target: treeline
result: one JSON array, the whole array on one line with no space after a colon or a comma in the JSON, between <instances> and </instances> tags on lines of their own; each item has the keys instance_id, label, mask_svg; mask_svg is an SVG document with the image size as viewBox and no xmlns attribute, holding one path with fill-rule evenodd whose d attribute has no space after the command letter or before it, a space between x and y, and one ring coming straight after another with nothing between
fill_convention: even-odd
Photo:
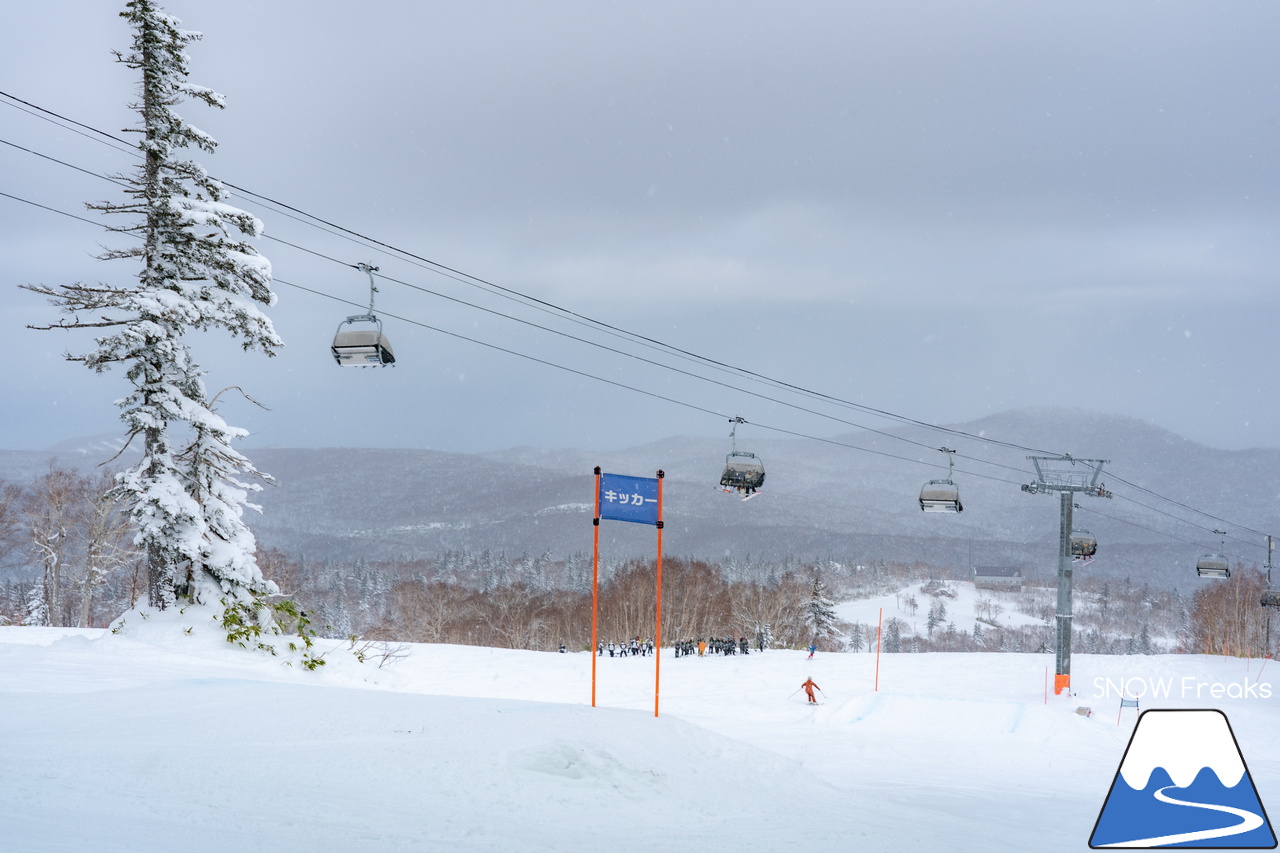
<instances>
[{"instance_id":1,"label":"treeline","mask_svg":"<svg viewBox=\"0 0 1280 853\"><path fill-rule=\"evenodd\" d=\"M919 563L729 559L721 562L669 557L663 563L663 640L741 637L773 647L801 648L816 640L823 650L875 651L876 625L837 623L830 602L899 593L899 610L885 621L879 647L888 653L972 651L1050 652L1054 645L1055 580L1030 580L1021 592L990 591L979 597L976 613L958 613L953 584L968 573ZM591 556L451 550L429 560L314 562L266 549L258 553L263 573L306 610L321 633L330 636L552 650L562 644L574 650L590 646ZM0 484L0 624L103 627L145 593L145 573L123 507L113 497L111 475L90 476L51 464L46 472L25 485ZM1073 652L1107 654L1201 653L1256 656L1268 654L1268 610L1259 605L1266 578L1258 570L1237 564L1229 579L1201 582L1193 595L1100 575L1076 580L1073 611ZM603 561L600 567L599 639L607 643L654 636L655 568L651 560ZM1031 617L1030 624L1008 628L1010 611Z\"/></svg>"},{"instance_id":2,"label":"treeline","mask_svg":"<svg viewBox=\"0 0 1280 853\"><path fill-rule=\"evenodd\" d=\"M574 561L547 561L544 576L530 576L518 558L510 563L501 579L458 574L449 557L410 566L378 567L369 564L327 565L299 572L313 577L314 583L300 581L294 597L315 614L314 622L336 637L357 634L373 639L477 645L537 650L584 649L590 647L592 602L589 561L585 577ZM731 580L720 566L696 559L668 558L663 560L662 633L664 644L703 637L748 637L753 644L762 639L769 647L803 647L815 641L832 651L842 646L833 615L825 615L821 603L830 604L825 582L806 569L765 572L766 579ZM656 567L653 561L632 560L602 567L598 604L598 638L602 643L654 638L656 623ZM565 572L580 576L575 587L549 583L544 579Z\"/></svg>"},{"instance_id":3,"label":"treeline","mask_svg":"<svg viewBox=\"0 0 1280 853\"><path fill-rule=\"evenodd\" d=\"M25 624L80 627L102 627L128 608L145 589L145 575L138 554L131 548L133 533L119 500L112 496L113 476L106 472L93 476L51 464L47 471L24 486L0 482L0 568L9 567L0 595L0 624Z\"/></svg>"},{"instance_id":4,"label":"treeline","mask_svg":"<svg viewBox=\"0 0 1280 853\"><path fill-rule=\"evenodd\" d=\"M581 552L560 560L549 554L511 556L499 551L454 551L425 560L332 562L293 561L271 551L260 558L266 575L278 581L282 591L299 602L322 633L339 638L354 635L387 640L453 643L529 649L584 648L590 645L591 557ZM754 645L760 637L773 647L803 647L816 640L821 648L835 650L843 646L830 601L890 592L918 573L921 567L882 563L859 565L827 560L817 562L736 560L717 563L691 558L665 558L663 564L663 642L702 637L748 637ZM600 566L599 639L604 642L652 638L655 628L655 566L651 560L602 561Z\"/></svg>"},{"instance_id":5,"label":"treeline","mask_svg":"<svg viewBox=\"0 0 1280 853\"><path fill-rule=\"evenodd\" d=\"M1270 635L1270 615L1273 609L1260 607L1259 602L1267 584L1262 571L1237 565L1229 579L1212 581L1194 597L1189 620L1189 640L1185 652L1256 657L1269 656L1276 643Z\"/></svg>"}]
</instances>

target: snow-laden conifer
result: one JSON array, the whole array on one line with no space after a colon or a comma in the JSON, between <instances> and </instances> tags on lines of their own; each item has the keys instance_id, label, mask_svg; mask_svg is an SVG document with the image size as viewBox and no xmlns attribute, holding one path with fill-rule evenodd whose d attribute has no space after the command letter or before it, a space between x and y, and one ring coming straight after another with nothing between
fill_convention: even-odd
<instances>
[{"instance_id":1,"label":"snow-laden conifer","mask_svg":"<svg viewBox=\"0 0 1280 853\"><path fill-rule=\"evenodd\" d=\"M137 262L135 283L34 287L73 319L46 328L92 328L105 330L86 354L67 356L98 372L121 366L133 388L118 404L131 441L141 441L142 460L118 478L118 491L126 500L148 568L148 604L158 610L191 603L209 605L221 616L258 630L271 621L263 597L278 591L257 567L254 538L242 520L249 490L259 487L243 480L259 473L230 443L247 432L229 425L214 411L186 338L191 331L223 330L247 349L273 355L282 344L262 307L274 305L270 264L248 241L262 234L262 223L252 215L227 203L225 189L198 163L180 155L188 147L212 153L217 142L184 120L173 108L187 99L222 109L222 95L188 81L187 45L201 38L149 0L130 0L121 14L134 30L131 50L115 58L140 76L138 111L142 162L134 172L119 177L128 200L90 204L89 208L126 220L109 228L135 242L106 250L99 258Z\"/></svg>"},{"instance_id":2,"label":"snow-laden conifer","mask_svg":"<svg viewBox=\"0 0 1280 853\"><path fill-rule=\"evenodd\" d=\"M828 597L825 584L819 577L815 576L813 580L810 596L805 613L805 625L816 643L830 636L835 630L836 615L834 602Z\"/></svg>"}]
</instances>

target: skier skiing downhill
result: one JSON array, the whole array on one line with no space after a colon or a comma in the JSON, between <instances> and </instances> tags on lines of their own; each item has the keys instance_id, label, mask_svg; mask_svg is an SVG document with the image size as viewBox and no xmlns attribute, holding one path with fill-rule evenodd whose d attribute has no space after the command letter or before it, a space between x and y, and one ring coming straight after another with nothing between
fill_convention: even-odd
<instances>
[{"instance_id":1,"label":"skier skiing downhill","mask_svg":"<svg viewBox=\"0 0 1280 853\"><path fill-rule=\"evenodd\" d=\"M814 692L815 689L819 690L821 689L810 677L800 686L805 690L809 704L818 704Z\"/></svg>"}]
</instances>

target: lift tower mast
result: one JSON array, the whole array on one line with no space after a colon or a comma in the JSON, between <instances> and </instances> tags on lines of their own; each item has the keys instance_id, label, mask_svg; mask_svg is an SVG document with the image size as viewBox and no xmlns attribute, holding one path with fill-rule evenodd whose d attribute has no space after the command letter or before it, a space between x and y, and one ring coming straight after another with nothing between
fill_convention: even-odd
<instances>
[{"instance_id":1,"label":"lift tower mast","mask_svg":"<svg viewBox=\"0 0 1280 853\"><path fill-rule=\"evenodd\" d=\"M1028 456L1036 468L1036 481L1021 486L1022 491L1034 494L1057 492L1060 497L1060 532L1056 626L1056 662L1054 692L1058 694L1070 687L1072 620L1073 556L1071 545L1074 495L1079 493L1108 498L1112 496L1099 481L1103 465L1111 460L1077 459L1068 454L1060 457Z\"/></svg>"}]
</instances>

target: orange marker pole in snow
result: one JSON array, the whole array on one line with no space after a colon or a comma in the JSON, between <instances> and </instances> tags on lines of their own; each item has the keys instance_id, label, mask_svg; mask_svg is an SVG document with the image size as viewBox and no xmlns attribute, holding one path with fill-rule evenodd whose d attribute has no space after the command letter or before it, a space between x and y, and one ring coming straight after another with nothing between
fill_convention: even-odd
<instances>
[{"instance_id":1,"label":"orange marker pole in snow","mask_svg":"<svg viewBox=\"0 0 1280 853\"><path fill-rule=\"evenodd\" d=\"M595 476L595 491L593 527L593 564L592 587L592 637L590 653L592 662L591 675L591 706L596 708L596 690L598 638L598 569L599 555L600 493L601 468L597 465L594 470Z\"/></svg>"},{"instance_id":2,"label":"orange marker pole in snow","mask_svg":"<svg viewBox=\"0 0 1280 853\"><path fill-rule=\"evenodd\" d=\"M663 545L663 493L664 471L658 470L656 478L642 478L603 473L598 465L595 469L596 487L594 524L592 614L592 706L595 707L596 679L595 659L598 655L599 524L607 512L607 519L629 522L656 525L657 531L656 588L654 641L655 645L655 717L658 716L659 706L661 636L662 549Z\"/></svg>"},{"instance_id":3,"label":"orange marker pole in snow","mask_svg":"<svg viewBox=\"0 0 1280 853\"><path fill-rule=\"evenodd\" d=\"M661 638L662 600L662 560L663 538L663 495L664 471L660 469L657 473L657 524L656 591L655 658L655 717L659 717L659 700L660 666L662 644Z\"/></svg>"},{"instance_id":4,"label":"orange marker pole in snow","mask_svg":"<svg viewBox=\"0 0 1280 853\"><path fill-rule=\"evenodd\" d=\"M875 673L875 691L878 691L878 679L880 658L881 640L881 629L883 618L883 608L879 609L879 619L877 629L877 643Z\"/></svg>"}]
</instances>

